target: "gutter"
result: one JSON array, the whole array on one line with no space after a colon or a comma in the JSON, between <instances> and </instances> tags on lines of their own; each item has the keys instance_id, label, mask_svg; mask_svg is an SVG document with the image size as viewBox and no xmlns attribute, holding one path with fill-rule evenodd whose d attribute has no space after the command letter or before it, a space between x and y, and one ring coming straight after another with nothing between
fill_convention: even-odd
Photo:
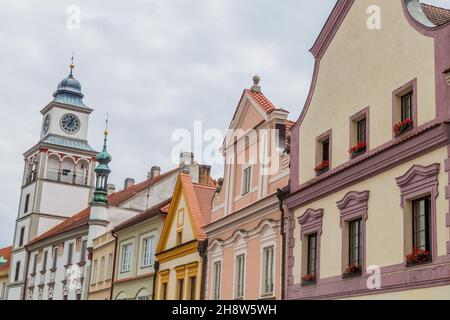
<instances>
[{"instance_id":1,"label":"gutter","mask_svg":"<svg viewBox=\"0 0 450 320\"><path fill-rule=\"evenodd\" d=\"M200 300L205 300L206 276L207 278L207 255L208 239L201 241L200 240L198 248L199 254L202 259L202 271L201 278L200 291L201 289L200 296Z\"/></svg>"},{"instance_id":2,"label":"gutter","mask_svg":"<svg viewBox=\"0 0 450 320\"><path fill-rule=\"evenodd\" d=\"M287 188L277 189L277 197L279 201L280 219L281 222L280 231L282 239L282 243L281 274L281 300L285 300L286 280L286 243L285 220L285 213L283 205L283 201L284 201L289 192Z\"/></svg>"},{"instance_id":3,"label":"gutter","mask_svg":"<svg viewBox=\"0 0 450 320\"><path fill-rule=\"evenodd\" d=\"M159 261L155 260L154 265L154 272L152 288L152 300L155 300L155 295L156 283L157 275L159 271Z\"/></svg>"},{"instance_id":4,"label":"gutter","mask_svg":"<svg viewBox=\"0 0 450 320\"><path fill-rule=\"evenodd\" d=\"M116 261L117 251L118 241L116 233L112 229L111 233L115 240L115 246L113 258L113 265L111 279L110 299L111 300L113 300L113 293L114 279L116 267Z\"/></svg>"}]
</instances>

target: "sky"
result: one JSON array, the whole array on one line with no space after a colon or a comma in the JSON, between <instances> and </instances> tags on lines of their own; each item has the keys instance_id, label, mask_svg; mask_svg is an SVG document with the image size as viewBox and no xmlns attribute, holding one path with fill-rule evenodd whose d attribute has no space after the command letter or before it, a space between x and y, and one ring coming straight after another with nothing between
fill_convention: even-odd
<instances>
[{"instance_id":1,"label":"sky","mask_svg":"<svg viewBox=\"0 0 450 320\"><path fill-rule=\"evenodd\" d=\"M69 72L70 57L75 53L75 76L82 86L86 104L95 110L90 116L88 142L97 150L101 148L105 117L108 112L110 129L109 151L113 157L111 180L121 190L125 178L132 177L139 181L145 179L150 168L156 164L166 171L176 166L170 161L171 151L175 144L170 138L174 130L183 128L192 131L195 121L202 121L203 129L227 129L244 88L251 87L253 74L261 77L262 92L276 105L290 111L290 119L297 120L309 90L314 61L309 51L334 5L334 0L301 1L297 0L130 0L126 1L36 0L0 0L0 111L3 115L0 127L0 248L12 244L23 170L23 153L39 141L42 117L39 111L50 102L57 85ZM80 9L80 24L73 23L74 11L67 12L74 5ZM448 6L448 0L427 0L427 3ZM214 177L222 176L221 166L213 166Z\"/></svg>"}]
</instances>

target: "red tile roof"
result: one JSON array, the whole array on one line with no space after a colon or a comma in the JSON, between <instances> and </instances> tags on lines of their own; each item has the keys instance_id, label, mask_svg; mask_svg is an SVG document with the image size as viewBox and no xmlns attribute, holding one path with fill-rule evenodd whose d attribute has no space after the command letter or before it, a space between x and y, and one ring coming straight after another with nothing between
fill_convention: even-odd
<instances>
[{"instance_id":1,"label":"red tile roof","mask_svg":"<svg viewBox=\"0 0 450 320\"><path fill-rule=\"evenodd\" d=\"M0 264L0 276L3 276L8 274L9 272L10 261L12 252L12 247L8 247L4 248L1 248L0 251L0 257L3 257L6 261L6 263L2 264Z\"/></svg>"},{"instance_id":2,"label":"red tile roof","mask_svg":"<svg viewBox=\"0 0 450 320\"><path fill-rule=\"evenodd\" d=\"M90 206L79 213L69 218L28 243L27 246L29 246L45 239L51 237L58 235L64 232L88 225L90 214ZM178 171L178 168L153 178L132 186L124 190L111 194L108 198L109 204L112 206L118 206L152 185L158 182L174 173Z\"/></svg>"},{"instance_id":3,"label":"red tile roof","mask_svg":"<svg viewBox=\"0 0 450 320\"><path fill-rule=\"evenodd\" d=\"M265 97L263 93L254 92L254 91L247 89L245 91L261 108L264 112L269 113L270 113L277 109L269 100L269 99Z\"/></svg>"},{"instance_id":4,"label":"red tile roof","mask_svg":"<svg viewBox=\"0 0 450 320\"><path fill-rule=\"evenodd\" d=\"M211 219L212 199L216 191L216 187L197 184L192 183L191 176L184 174L180 174L180 176L185 193L194 225L194 229L196 233L197 240L201 241L206 239L207 235L203 228L205 226L210 223Z\"/></svg>"},{"instance_id":5,"label":"red tile roof","mask_svg":"<svg viewBox=\"0 0 450 320\"><path fill-rule=\"evenodd\" d=\"M156 205L148 210L137 215L129 219L118 225L114 228L114 232L116 232L125 229L129 227L145 221L154 217L161 214L166 214L168 206L170 205L171 199L167 199L167 200L157 205Z\"/></svg>"},{"instance_id":6,"label":"red tile roof","mask_svg":"<svg viewBox=\"0 0 450 320\"><path fill-rule=\"evenodd\" d=\"M421 3L422 9L427 18L434 24L438 26L445 24L449 22L450 22L450 10L448 9L443 8Z\"/></svg>"}]
</instances>

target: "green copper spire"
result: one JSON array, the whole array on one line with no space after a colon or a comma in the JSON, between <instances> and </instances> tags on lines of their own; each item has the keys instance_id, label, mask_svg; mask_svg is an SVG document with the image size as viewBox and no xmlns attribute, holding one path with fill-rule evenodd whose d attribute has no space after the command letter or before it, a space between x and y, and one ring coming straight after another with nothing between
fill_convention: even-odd
<instances>
[{"instance_id":1,"label":"green copper spire","mask_svg":"<svg viewBox=\"0 0 450 320\"><path fill-rule=\"evenodd\" d=\"M104 141L103 150L96 155L97 166L95 170L96 174L96 186L92 202L93 204L108 205L108 190L107 192L108 177L111 171L108 165L111 162L112 158L107 151L107 138L109 133L108 128L108 120L106 120L106 128L104 132Z\"/></svg>"}]
</instances>

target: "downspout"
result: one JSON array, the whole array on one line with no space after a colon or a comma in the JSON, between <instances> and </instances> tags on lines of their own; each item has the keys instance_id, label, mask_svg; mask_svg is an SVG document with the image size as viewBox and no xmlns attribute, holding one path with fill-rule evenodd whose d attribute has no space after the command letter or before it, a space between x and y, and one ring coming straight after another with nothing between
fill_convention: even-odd
<instances>
[{"instance_id":1,"label":"downspout","mask_svg":"<svg viewBox=\"0 0 450 320\"><path fill-rule=\"evenodd\" d=\"M281 224L280 228L280 232L282 239L282 243L281 250L282 248L281 261L281 300L285 300L286 278L286 272L285 268L286 264L286 244L285 221L285 213L283 205L283 201L288 193L287 187L282 189L277 189L277 197L279 201L280 219Z\"/></svg>"},{"instance_id":2,"label":"downspout","mask_svg":"<svg viewBox=\"0 0 450 320\"><path fill-rule=\"evenodd\" d=\"M155 294L156 284L157 274L159 271L159 261L156 261L155 259L154 266L154 272L152 288L152 300L155 300Z\"/></svg>"},{"instance_id":3,"label":"downspout","mask_svg":"<svg viewBox=\"0 0 450 320\"><path fill-rule=\"evenodd\" d=\"M113 300L113 293L114 279L116 267L116 262L117 250L118 242L116 233L113 231L111 231L111 233L115 240L115 246L113 258L113 265L111 279L110 299L111 300Z\"/></svg>"},{"instance_id":4,"label":"downspout","mask_svg":"<svg viewBox=\"0 0 450 320\"><path fill-rule=\"evenodd\" d=\"M201 285L200 300L205 300L205 289L206 285L207 267L207 253L208 241L207 239L199 242L199 246L198 247L199 253L202 259L202 268L201 281Z\"/></svg>"}]
</instances>

